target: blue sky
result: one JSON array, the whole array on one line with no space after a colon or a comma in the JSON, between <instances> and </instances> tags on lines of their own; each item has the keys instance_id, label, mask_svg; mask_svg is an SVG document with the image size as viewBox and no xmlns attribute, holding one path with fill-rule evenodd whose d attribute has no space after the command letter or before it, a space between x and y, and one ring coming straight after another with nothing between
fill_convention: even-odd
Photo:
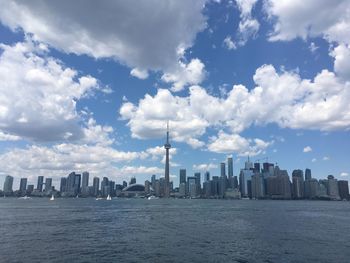
<instances>
[{"instance_id":1,"label":"blue sky","mask_svg":"<svg viewBox=\"0 0 350 263\"><path fill-rule=\"evenodd\" d=\"M52 177L56 186L60 177L72 171L81 172L88 170L92 176L107 176L119 183L133 176L141 183L153 174L162 177L164 168L164 144L167 120L171 130L171 176L177 186L179 168L186 168L188 173L210 171L212 175L219 175L219 164L229 156L234 158L234 172L237 176L249 154L252 160L268 160L287 170L311 168L314 177L323 178L330 174L348 181L350 170L349 165L350 91L350 5L348 1L279 1L275 0L221 1L151 1L140 0L107 2L83 1L59 1L1 1L0 20L0 185L7 174L15 176L15 190L21 177L28 177L30 183L35 183L38 175Z\"/></svg>"}]
</instances>

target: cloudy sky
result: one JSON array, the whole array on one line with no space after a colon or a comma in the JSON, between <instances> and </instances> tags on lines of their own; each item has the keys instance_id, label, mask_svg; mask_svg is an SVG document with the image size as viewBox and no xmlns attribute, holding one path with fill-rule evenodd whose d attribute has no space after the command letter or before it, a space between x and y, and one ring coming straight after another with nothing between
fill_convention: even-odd
<instances>
[{"instance_id":1,"label":"cloudy sky","mask_svg":"<svg viewBox=\"0 0 350 263\"><path fill-rule=\"evenodd\" d=\"M178 0L92 1L0 0L0 141L0 188L7 173L15 177L14 188L18 189L19 177L29 177L29 183L35 183L38 175L51 176L57 186L58 179L72 171L89 171L92 176L107 176L119 183L134 175L140 183L154 174L163 175L166 123L169 119L171 134L171 174L176 185L180 168L186 168L188 173L209 170L212 175L219 175L219 163L232 155L234 159L234 172L236 176L249 154L252 160L268 160L287 170L311 168L314 177L321 178L333 173L337 178L349 179L350 115L350 2L346 0L331 1L327 0L240 0L232 1Z\"/></svg>"}]
</instances>

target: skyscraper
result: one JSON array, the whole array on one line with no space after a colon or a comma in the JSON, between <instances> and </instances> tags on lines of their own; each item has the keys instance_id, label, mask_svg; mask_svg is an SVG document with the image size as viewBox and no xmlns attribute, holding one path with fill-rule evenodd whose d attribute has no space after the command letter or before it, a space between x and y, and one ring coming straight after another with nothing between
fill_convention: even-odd
<instances>
[{"instance_id":1,"label":"skyscraper","mask_svg":"<svg viewBox=\"0 0 350 263\"><path fill-rule=\"evenodd\" d=\"M19 190L22 195L26 194L27 186L27 178L21 178L20 182L20 186Z\"/></svg>"},{"instance_id":2,"label":"skyscraper","mask_svg":"<svg viewBox=\"0 0 350 263\"><path fill-rule=\"evenodd\" d=\"M311 173L311 169L307 168L305 170L305 180L310 180L312 178Z\"/></svg>"},{"instance_id":3,"label":"skyscraper","mask_svg":"<svg viewBox=\"0 0 350 263\"><path fill-rule=\"evenodd\" d=\"M220 164L220 175L223 176L221 177L226 176L226 172L225 163L223 162L221 163Z\"/></svg>"},{"instance_id":4,"label":"skyscraper","mask_svg":"<svg viewBox=\"0 0 350 263\"><path fill-rule=\"evenodd\" d=\"M180 169L179 174L180 172L180 180L179 184L184 183L186 183L186 169Z\"/></svg>"},{"instance_id":5,"label":"skyscraper","mask_svg":"<svg viewBox=\"0 0 350 263\"><path fill-rule=\"evenodd\" d=\"M44 177L42 176L38 176L37 186L37 190L40 192L42 192L43 188Z\"/></svg>"},{"instance_id":6,"label":"skyscraper","mask_svg":"<svg viewBox=\"0 0 350 263\"><path fill-rule=\"evenodd\" d=\"M205 179L205 182L210 181L210 172L208 171L206 171L204 177L205 177L204 181Z\"/></svg>"},{"instance_id":7,"label":"skyscraper","mask_svg":"<svg viewBox=\"0 0 350 263\"><path fill-rule=\"evenodd\" d=\"M344 180L339 180L338 183L339 195L342 200L348 200L350 196L349 195L349 190L348 181Z\"/></svg>"},{"instance_id":8,"label":"skyscraper","mask_svg":"<svg viewBox=\"0 0 350 263\"><path fill-rule=\"evenodd\" d=\"M232 157L229 157L227 160L228 173L228 177L230 178L233 177L233 161Z\"/></svg>"},{"instance_id":9,"label":"skyscraper","mask_svg":"<svg viewBox=\"0 0 350 263\"><path fill-rule=\"evenodd\" d=\"M99 183L100 179L98 177L94 177L93 180L93 192L94 196L98 196L99 190Z\"/></svg>"},{"instance_id":10,"label":"skyscraper","mask_svg":"<svg viewBox=\"0 0 350 263\"><path fill-rule=\"evenodd\" d=\"M60 183L60 192L62 193L67 191L67 178L63 177L62 176Z\"/></svg>"},{"instance_id":11,"label":"skyscraper","mask_svg":"<svg viewBox=\"0 0 350 263\"><path fill-rule=\"evenodd\" d=\"M82 193L86 195L87 193L88 195L88 190L89 176L89 172L86 172L86 171L82 173Z\"/></svg>"},{"instance_id":12,"label":"skyscraper","mask_svg":"<svg viewBox=\"0 0 350 263\"><path fill-rule=\"evenodd\" d=\"M46 178L45 183L45 191L46 193L50 191L51 191L52 185L52 178Z\"/></svg>"},{"instance_id":13,"label":"skyscraper","mask_svg":"<svg viewBox=\"0 0 350 263\"><path fill-rule=\"evenodd\" d=\"M169 125L167 122L166 144L165 142L164 147L166 149L166 153L165 170L165 190L164 197L168 198L170 195L169 175L169 150L171 147L170 143L169 142Z\"/></svg>"},{"instance_id":14,"label":"skyscraper","mask_svg":"<svg viewBox=\"0 0 350 263\"><path fill-rule=\"evenodd\" d=\"M8 175L5 178L4 184L3 191L5 194L12 194L13 188L12 190L13 186L13 177Z\"/></svg>"}]
</instances>

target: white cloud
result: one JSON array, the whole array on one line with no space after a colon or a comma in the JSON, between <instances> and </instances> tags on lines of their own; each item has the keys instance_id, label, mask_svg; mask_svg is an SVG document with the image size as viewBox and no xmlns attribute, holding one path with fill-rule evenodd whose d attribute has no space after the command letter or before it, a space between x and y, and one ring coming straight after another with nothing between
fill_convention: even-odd
<instances>
[{"instance_id":1,"label":"white cloud","mask_svg":"<svg viewBox=\"0 0 350 263\"><path fill-rule=\"evenodd\" d=\"M266 142L262 140L257 138L253 139L248 139L244 138L237 134L228 134L220 131L217 137L212 137L210 142L208 146L208 150L213 152L222 153L236 153L240 156L249 156L247 155L253 156L258 155L264 152L268 146L272 145L272 142Z\"/></svg>"},{"instance_id":2,"label":"white cloud","mask_svg":"<svg viewBox=\"0 0 350 263\"><path fill-rule=\"evenodd\" d=\"M334 50L330 53L334 58L334 70L342 79L350 81L350 49L349 45L341 44L334 48Z\"/></svg>"},{"instance_id":3,"label":"white cloud","mask_svg":"<svg viewBox=\"0 0 350 263\"><path fill-rule=\"evenodd\" d=\"M90 76L79 76L75 70L70 68L64 67L60 61L46 55L39 43L33 43L29 38L27 41L22 43L18 43L12 46L1 44L0 47L2 51L0 58L0 77L1 81L0 90L0 130L9 135L40 141L69 140L77 140L84 136L82 129L79 123L82 120L76 110L76 101L82 98L90 96L93 91L100 89L97 79Z\"/></svg>"},{"instance_id":4,"label":"white cloud","mask_svg":"<svg viewBox=\"0 0 350 263\"><path fill-rule=\"evenodd\" d=\"M201 0L185 1L169 0L171 1L141 0L137 2L137 7L130 1L107 1L97 2L90 0L82 2L76 1L59 1L55 2L35 0L29 2L25 1L11 1L1 0L0 21L14 30L21 27L25 32L33 34L35 39L48 44L67 53L86 54L95 58L113 58L130 67L151 70L171 70L181 57L179 50L185 50L192 45L197 33L206 27L206 18L202 13L205 2Z\"/></svg>"},{"instance_id":5,"label":"white cloud","mask_svg":"<svg viewBox=\"0 0 350 263\"><path fill-rule=\"evenodd\" d=\"M217 164L209 163L207 164L194 164L193 166L193 170L198 171L209 171L209 170L218 168L218 165Z\"/></svg>"},{"instance_id":6,"label":"white cloud","mask_svg":"<svg viewBox=\"0 0 350 263\"><path fill-rule=\"evenodd\" d=\"M135 77L143 80L148 78L149 75L147 70L143 70L138 68L133 68L130 73L131 75Z\"/></svg>"},{"instance_id":7,"label":"white cloud","mask_svg":"<svg viewBox=\"0 0 350 263\"><path fill-rule=\"evenodd\" d=\"M291 40L298 37L305 39L308 37L322 36L326 39L331 42L345 43L349 44L350 26L350 15L349 10L350 6L350 2L346 0L333 1L323 0L311 0L307 1L299 0L290 1L268 0L265 3L265 9L271 20L276 21L274 25L274 30L270 36L270 41L285 40Z\"/></svg>"},{"instance_id":8,"label":"white cloud","mask_svg":"<svg viewBox=\"0 0 350 263\"><path fill-rule=\"evenodd\" d=\"M313 151L311 150L313 149L309 146L305 146L307 147L304 147L303 152L306 153Z\"/></svg>"},{"instance_id":9,"label":"white cloud","mask_svg":"<svg viewBox=\"0 0 350 263\"><path fill-rule=\"evenodd\" d=\"M345 172L341 172L340 175L340 176L345 177L345 176L349 176L349 173Z\"/></svg>"},{"instance_id":10,"label":"white cloud","mask_svg":"<svg viewBox=\"0 0 350 263\"><path fill-rule=\"evenodd\" d=\"M237 41L236 41L238 46L244 46L249 39L250 38L255 38L256 35L259 30L260 26L259 22L255 19L252 18L252 10L254 6L257 2L257 0L236 0L237 5L239 10L240 10L240 22L238 28L237 37Z\"/></svg>"},{"instance_id":11,"label":"white cloud","mask_svg":"<svg viewBox=\"0 0 350 263\"><path fill-rule=\"evenodd\" d=\"M42 175L49 176L57 179L62 176L66 176L71 171L88 171L93 174L101 176L105 174L115 177L119 176L116 163L129 162L138 159L143 158L143 153L137 152L125 152L116 150L108 146L95 145L63 143L54 145L51 147L31 145L23 149L18 148L12 149L0 155L0 162L1 172L13 175L17 178L22 177L27 177L32 178L33 176Z\"/></svg>"},{"instance_id":12,"label":"white cloud","mask_svg":"<svg viewBox=\"0 0 350 263\"><path fill-rule=\"evenodd\" d=\"M153 160L157 160L157 159L165 157L165 155L166 151L164 147L160 146L155 146L157 147L153 147L146 149L145 153L149 155L150 155L151 159ZM169 157L170 159L175 155L177 154L177 148L170 148L169 153Z\"/></svg>"},{"instance_id":13,"label":"white cloud","mask_svg":"<svg viewBox=\"0 0 350 263\"><path fill-rule=\"evenodd\" d=\"M147 94L136 104L125 102L120 109L121 118L128 121L128 125L131 130L132 137L141 139L158 138L164 135L165 131L166 121L170 119L172 139L178 142L185 142L193 146L202 147L204 143L201 138L206 132L208 127L226 127L234 134L238 134L253 125L265 125L273 122L283 128L320 130L325 131L350 129L350 83L340 79L332 72L323 69L313 80L301 79L297 73L284 71L278 73L272 65L264 65L257 69L253 78L257 86L250 90L242 85L236 85L223 97L218 97L209 94L204 88L197 86L190 87L188 97L175 96L168 90L159 89L156 95L152 96Z\"/></svg>"},{"instance_id":14,"label":"white cloud","mask_svg":"<svg viewBox=\"0 0 350 263\"><path fill-rule=\"evenodd\" d=\"M314 158L310 161L315 162L317 162L317 160L318 159Z\"/></svg>"},{"instance_id":15,"label":"white cloud","mask_svg":"<svg viewBox=\"0 0 350 263\"><path fill-rule=\"evenodd\" d=\"M205 66L198 58L191 60L188 64L182 63L184 62L179 62L178 66L174 71L164 73L161 78L164 82L169 83L173 83L171 89L173 92L177 92L183 90L185 86L190 85L196 85L201 83L204 79L206 75Z\"/></svg>"},{"instance_id":16,"label":"white cloud","mask_svg":"<svg viewBox=\"0 0 350 263\"><path fill-rule=\"evenodd\" d=\"M331 159L329 158L331 157L325 156L323 157L323 161L327 161Z\"/></svg>"},{"instance_id":17,"label":"white cloud","mask_svg":"<svg viewBox=\"0 0 350 263\"><path fill-rule=\"evenodd\" d=\"M235 44L230 36L228 36L224 39L223 43L226 48L230 50L235 49L237 48Z\"/></svg>"},{"instance_id":18,"label":"white cloud","mask_svg":"<svg viewBox=\"0 0 350 263\"><path fill-rule=\"evenodd\" d=\"M0 141L16 141L21 140L21 137L17 136L4 133L0 131Z\"/></svg>"}]
</instances>

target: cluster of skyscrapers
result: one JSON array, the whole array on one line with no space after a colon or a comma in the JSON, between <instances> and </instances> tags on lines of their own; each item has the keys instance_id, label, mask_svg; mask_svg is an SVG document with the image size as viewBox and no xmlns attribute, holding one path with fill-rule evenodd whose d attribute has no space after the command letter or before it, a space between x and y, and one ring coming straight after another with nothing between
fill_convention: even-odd
<instances>
[{"instance_id":1,"label":"cluster of skyscrapers","mask_svg":"<svg viewBox=\"0 0 350 263\"><path fill-rule=\"evenodd\" d=\"M194 173L194 176L186 176L186 169L180 169L179 174L179 187L174 189L170 196L184 198L232 198L237 199L241 198L258 199L312 199L335 200L349 200L349 192L348 181L335 179L331 174L325 179L318 180L312 177L310 169L305 169L305 177L304 171L299 169L293 170L291 180L286 170L282 170L278 166L268 162L262 163L257 162L255 163L250 162L249 157L244 167L240 172L238 176L233 176L233 158L228 158L226 163L220 163L220 176L210 176L209 172L204 172L204 182L201 184L201 172ZM147 194L153 194L160 197L165 196L162 187L163 178L156 180L153 174L151 181L145 181L145 190Z\"/></svg>"},{"instance_id":2,"label":"cluster of skyscrapers","mask_svg":"<svg viewBox=\"0 0 350 263\"><path fill-rule=\"evenodd\" d=\"M83 197L97 197L116 196L118 192L127 187L128 183L124 180L122 184L118 184L104 176L100 182L100 177L93 177L93 186L89 186L89 172L84 172L81 174L72 172L66 177L62 177L60 180L60 186L58 191L52 184L52 178L44 178L44 176L38 176L36 189L32 184L27 185L27 178L21 178L19 189L13 192L13 177L8 175L5 178L4 186L1 195L10 196L35 196L40 197L44 196L59 195L63 197L74 197L78 196ZM130 180L129 184L136 184L136 178L134 177Z\"/></svg>"}]
</instances>

